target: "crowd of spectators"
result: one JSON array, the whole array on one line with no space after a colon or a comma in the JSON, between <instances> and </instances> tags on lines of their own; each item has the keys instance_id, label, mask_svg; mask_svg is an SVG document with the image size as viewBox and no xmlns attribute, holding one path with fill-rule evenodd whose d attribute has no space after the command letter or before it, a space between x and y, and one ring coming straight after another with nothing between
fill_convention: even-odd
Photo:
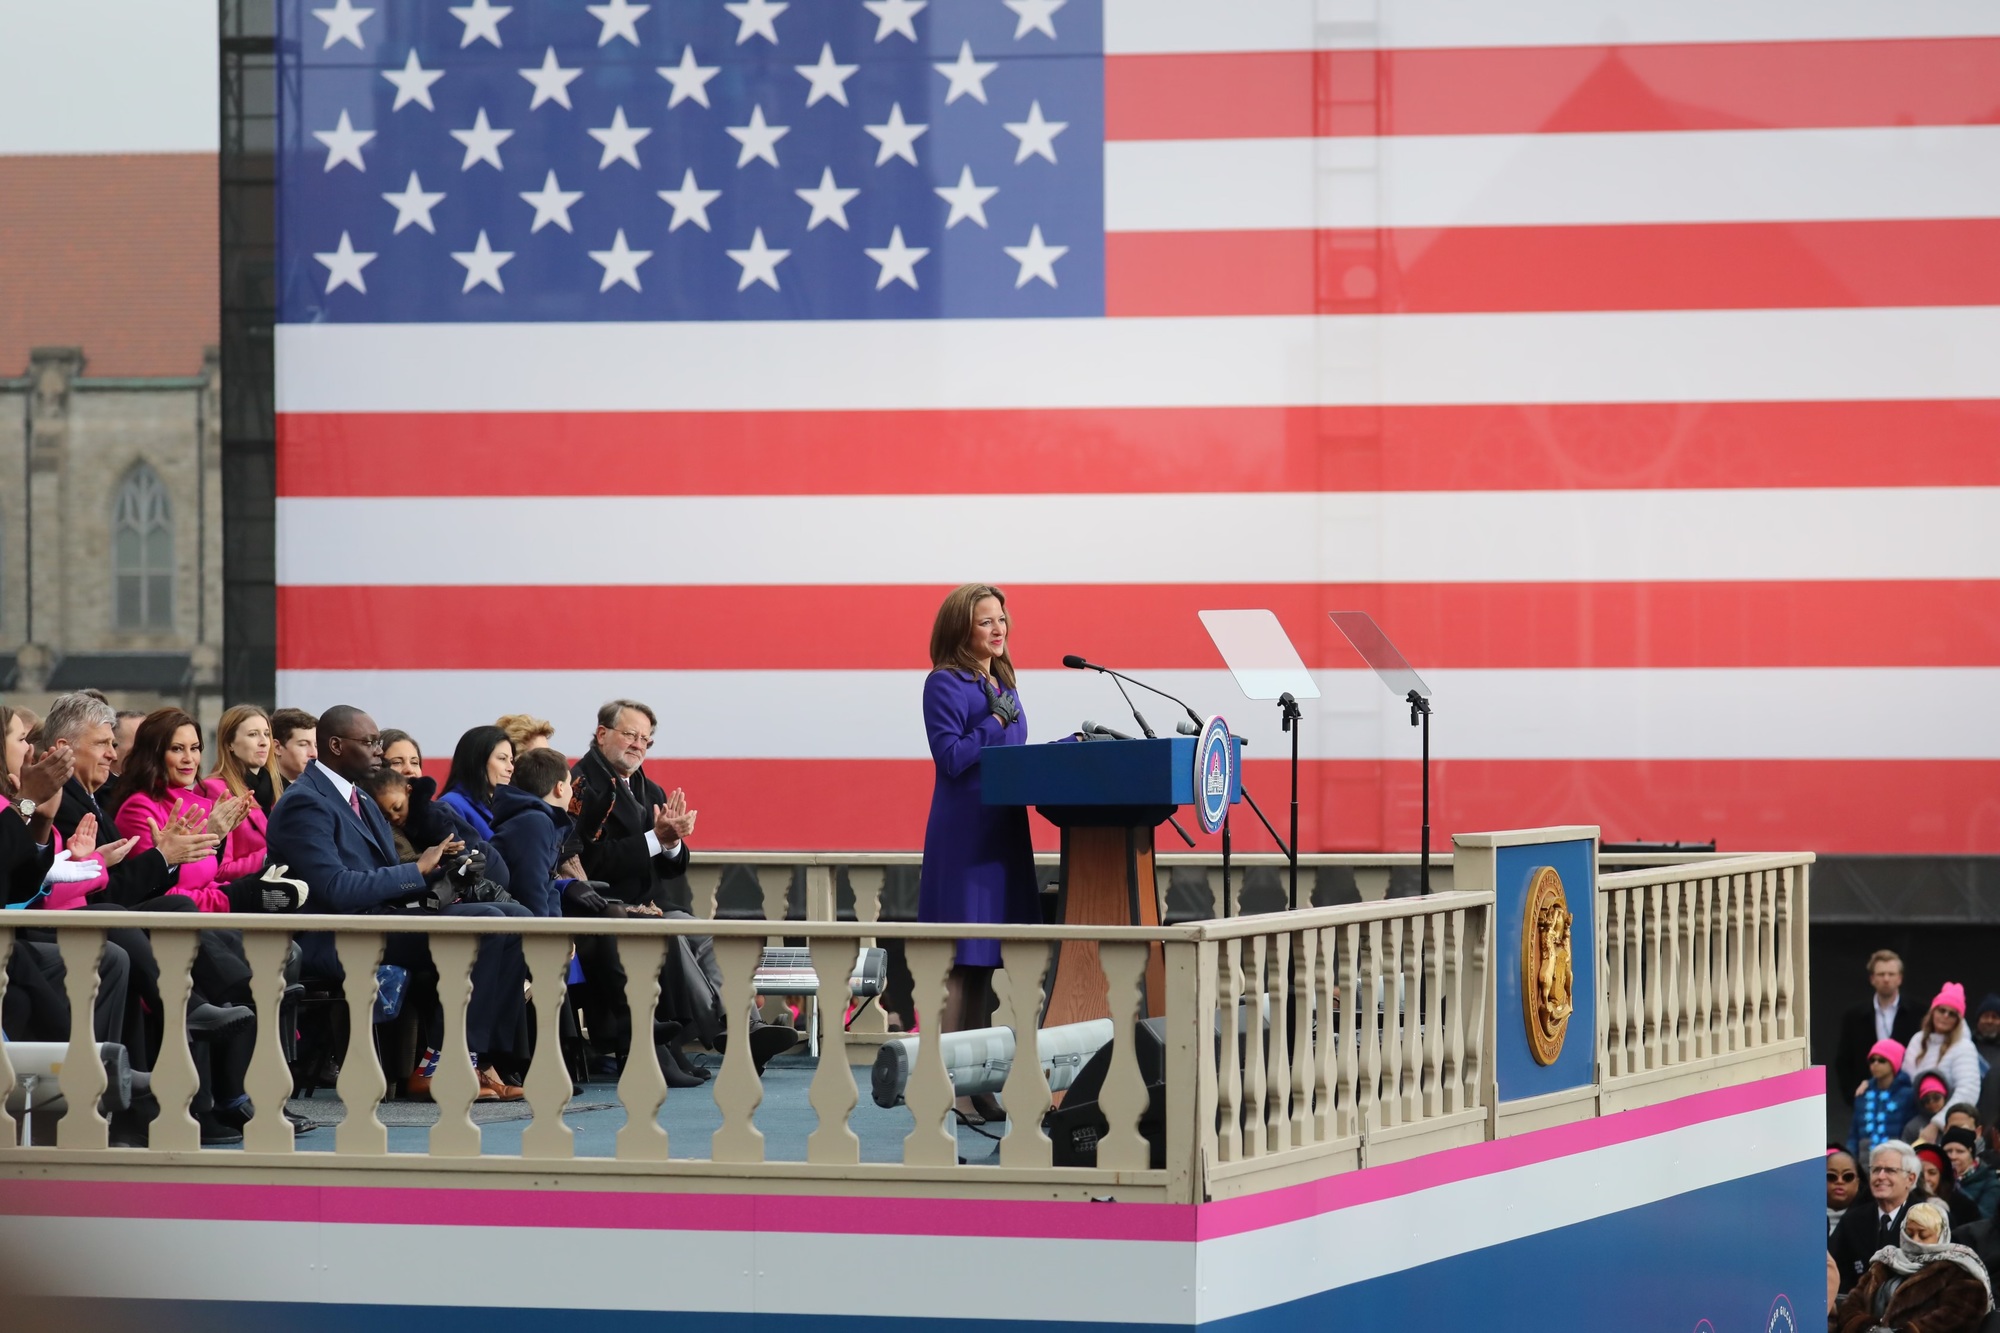
<instances>
[{"instance_id":1,"label":"crowd of spectators","mask_svg":"<svg viewBox=\"0 0 2000 1333\"><path fill-rule=\"evenodd\" d=\"M60 695L45 717L1 707L0 889L8 907L49 910L193 911L214 916L214 928L200 930L187 1023L202 1087L193 1109L207 1143L238 1141L252 1110L242 1088L256 1019L240 935L226 920L237 913L398 913L486 918L680 916L668 887L684 873L697 816L681 790L666 792L643 771L658 716L641 701L615 699L600 708L589 750L573 760L550 747L554 725L527 714L509 714L460 736L440 789L415 738L345 704L318 714L235 706L220 718L210 759L197 721L177 708L119 714L100 693ZM697 1040L719 1050L727 1040L712 945L704 935L669 939L655 1014L628 1013L624 972L610 938L581 935L560 1002L576 1002L577 1063L614 1076L635 1038L655 1044L670 1085L695 1086L709 1076L683 1049ZM465 1041L482 1100L518 1100L532 1044L520 937L488 934L477 950ZM145 930L108 931L93 1022L98 1040L125 1044L134 1070L148 1071L163 1038L159 975ZM71 1023L56 932L31 927L15 930L0 1029L10 1041L68 1041ZM398 972L419 1052L409 1068L388 1070L406 1096L427 1097L446 1042L427 937L390 933L381 966ZM287 995L345 983L333 936L301 925L292 949ZM799 1039L752 1016L746 1033L757 1068ZM112 1123L116 1142L143 1143L153 1107L142 1097Z\"/></svg>"},{"instance_id":2,"label":"crowd of spectators","mask_svg":"<svg viewBox=\"0 0 2000 1333\"><path fill-rule=\"evenodd\" d=\"M1853 1108L1847 1140L1827 1146L1826 1169L1830 1330L1858 1333L1880 1328L1928 1333L1974 1333L1996 1322L1989 1271L2000 1258L2000 1129L1993 1113L2000 1104L2000 995L1987 994L1969 1019L1964 986L1947 980L1926 1007L1904 994L1902 959L1881 949L1866 964L1872 996L1843 1014L1834 1069L1841 1095Z\"/></svg>"}]
</instances>

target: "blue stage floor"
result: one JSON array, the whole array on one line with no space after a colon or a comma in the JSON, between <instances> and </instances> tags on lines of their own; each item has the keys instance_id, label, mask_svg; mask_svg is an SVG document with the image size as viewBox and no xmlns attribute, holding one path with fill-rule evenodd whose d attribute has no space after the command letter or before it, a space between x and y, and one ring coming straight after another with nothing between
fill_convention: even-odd
<instances>
[{"instance_id":1,"label":"blue stage floor","mask_svg":"<svg viewBox=\"0 0 2000 1333\"><path fill-rule=\"evenodd\" d=\"M764 1072L764 1096L754 1121L765 1137L765 1157L772 1161L805 1161L807 1137L817 1128L817 1118L808 1098L815 1065L804 1053L774 1059ZM713 1080L698 1089L670 1090L659 1120L669 1133L669 1151L676 1158L708 1159L712 1134L721 1126L721 1116L712 1097ZM627 1118L617 1100L615 1082L588 1083L563 1116L576 1135L575 1150L578 1157L614 1157L616 1136ZM868 1095L868 1069L855 1069L860 1098L849 1124L859 1139L862 1162L901 1162L903 1138L912 1131L913 1119L907 1107L879 1108ZM484 1153L517 1156L531 1113L523 1103L476 1104L473 1115L481 1130ZM381 1108L391 1152L422 1153L427 1149L429 1126L437 1117L429 1103L391 1102ZM332 1152L341 1106L333 1091L324 1089L314 1098L292 1100L289 1108L323 1123L322 1128L298 1137L298 1150ZM1007 1129L1004 1123L984 1127L996 1137L990 1139L963 1125L958 1130L961 1158L972 1163L997 1160L997 1137ZM696 1057L713 1072L719 1072L720 1057Z\"/></svg>"}]
</instances>

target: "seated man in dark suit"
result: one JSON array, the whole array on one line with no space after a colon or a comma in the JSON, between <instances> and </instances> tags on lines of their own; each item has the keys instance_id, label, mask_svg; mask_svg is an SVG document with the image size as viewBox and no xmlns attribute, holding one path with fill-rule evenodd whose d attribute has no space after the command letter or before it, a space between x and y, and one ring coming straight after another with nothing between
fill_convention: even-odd
<instances>
[{"instance_id":1,"label":"seated man in dark suit","mask_svg":"<svg viewBox=\"0 0 2000 1333\"><path fill-rule=\"evenodd\" d=\"M1879 1248L1897 1245L1901 1226L1910 1204L1929 1198L1921 1185L1921 1167L1913 1147L1899 1139L1876 1143L1870 1154L1867 1175L1869 1195L1853 1202L1828 1238L1828 1251L1838 1267L1842 1295L1855 1286Z\"/></svg>"},{"instance_id":2,"label":"seated man in dark suit","mask_svg":"<svg viewBox=\"0 0 2000 1333\"><path fill-rule=\"evenodd\" d=\"M425 848L413 865L400 862L389 822L359 783L383 763L379 729L368 713L339 704L318 717L318 754L272 809L268 831L269 857L310 888L305 910L338 914L364 914L405 911L481 917L530 916L517 902L455 902L447 873L464 846L452 839ZM514 1050L523 1019L525 966L518 936L484 938L478 950L467 1017L467 1041L475 1062ZM412 981L435 985L436 974L424 936L389 935L383 961L410 969ZM319 933L302 937L307 972L336 979L343 975L331 934ZM442 1039L441 1014L426 1014L425 1057L407 1085L411 1095L427 1095ZM487 1063L480 1070L481 1099L519 1100L522 1090Z\"/></svg>"},{"instance_id":3,"label":"seated man in dark suit","mask_svg":"<svg viewBox=\"0 0 2000 1333\"><path fill-rule=\"evenodd\" d=\"M653 745L657 716L648 705L620 698L600 707L592 746L572 768L573 800L580 864L589 879L607 884L603 897L650 912L688 920L684 889L676 896L670 886L683 880L690 856L687 841L697 820L680 789L668 794L643 771L643 760ZM721 1050L725 1039L719 1001L721 978L710 936L683 936L686 950L670 950L662 976L661 1016L681 1024L669 1051L696 1037ZM586 1014L594 1008L601 1016L592 1031L613 1033L613 1050L624 1044L617 1034L628 1020L624 1003L625 974L608 939L584 937L577 946L585 977ZM771 1058L790 1049L801 1038L793 1029L764 1023L753 1015L748 1027L754 1065L760 1072Z\"/></svg>"}]
</instances>

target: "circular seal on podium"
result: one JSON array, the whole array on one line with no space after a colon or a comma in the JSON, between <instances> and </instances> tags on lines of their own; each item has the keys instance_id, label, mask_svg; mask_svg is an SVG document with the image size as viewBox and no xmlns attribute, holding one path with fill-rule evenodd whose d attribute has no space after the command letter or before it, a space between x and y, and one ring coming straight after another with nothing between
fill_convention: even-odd
<instances>
[{"instance_id":1,"label":"circular seal on podium","mask_svg":"<svg viewBox=\"0 0 2000 1333\"><path fill-rule=\"evenodd\" d=\"M1197 741L1194 758L1194 801L1198 822L1203 832L1214 833L1220 829L1227 815L1235 777L1233 769L1236 760L1227 723L1220 715L1210 717L1204 725Z\"/></svg>"}]
</instances>

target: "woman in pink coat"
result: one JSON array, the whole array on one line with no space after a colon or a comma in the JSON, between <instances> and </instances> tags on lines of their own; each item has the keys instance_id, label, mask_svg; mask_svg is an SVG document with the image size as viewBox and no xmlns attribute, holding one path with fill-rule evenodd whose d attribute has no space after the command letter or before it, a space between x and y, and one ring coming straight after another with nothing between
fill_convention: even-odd
<instances>
[{"instance_id":1,"label":"woman in pink coat","mask_svg":"<svg viewBox=\"0 0 2000 1333\"><path fill-rule=\"evenodd\" d=\"M228 838L255 801L249 796L220 796L199 781L202 746L200 730L194 719L178 708L167 707L149 714L139 725L119 783L123 793L115 818L119 833L138 839L134 847L141 852L153 845L153 834L183 808L205 817L208 830L226 839L215 854L180 865L176 884L168 893L189 897L205 912L229 912L229 899L221 886L258 870L264 862L260 848L253 860L242 854L231 855Z\"/></svg>"}]
</instances>

